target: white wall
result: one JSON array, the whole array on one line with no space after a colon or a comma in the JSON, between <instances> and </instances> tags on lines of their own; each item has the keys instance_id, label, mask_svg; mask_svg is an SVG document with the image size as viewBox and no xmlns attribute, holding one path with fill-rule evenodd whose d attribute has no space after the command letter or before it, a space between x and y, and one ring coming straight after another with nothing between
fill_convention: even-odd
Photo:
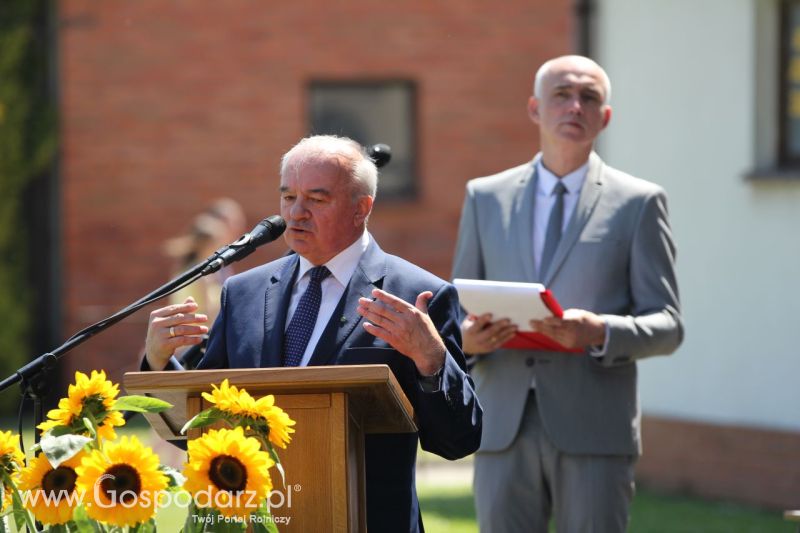
<instances>
[{"instance_id":1,"label":"white wall","mask_svg":"<svg viewBox=\"0 0 800 533\"><path fill-rule=\"evenodd\" d=\"M748 182L744 176L756 167L756 74L756 39L775 39L756 31L756 3L773 0L598 0L595 54L612 79L614 116L597 150L610 165L663 185L669 193L671 220L678 248L678 272L686 329L685 343L673 357L648 359L639 365L642 404L644 413L703 421L800 431L800 192L800 180L765 183ZM758 109L770 109L774 102L761 102Z\"/></svg>"}]
</instances>

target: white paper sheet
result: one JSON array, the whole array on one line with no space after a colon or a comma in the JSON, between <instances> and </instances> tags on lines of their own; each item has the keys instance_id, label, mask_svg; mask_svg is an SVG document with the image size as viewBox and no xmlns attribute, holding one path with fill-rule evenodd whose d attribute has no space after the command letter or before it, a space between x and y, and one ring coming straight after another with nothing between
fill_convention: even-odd
<instances>
[{"instance_id":1,"label":"white paper sheet","mask_svg":"<svg viewBox=\"0 0 800 533\"><path fill-rule=\"evenodd\" d=\"M494 320L507 318L518 327L520 331L531 331L529 321L533 319L542 319L554 315L543 302L539 294L546 289L542 284L532 283L492 281L481 280L461 279L457 278L452 281L457 290L461 304L469 313L476 315L487 313L492 313Z\"/></svg>"}]
</instances>

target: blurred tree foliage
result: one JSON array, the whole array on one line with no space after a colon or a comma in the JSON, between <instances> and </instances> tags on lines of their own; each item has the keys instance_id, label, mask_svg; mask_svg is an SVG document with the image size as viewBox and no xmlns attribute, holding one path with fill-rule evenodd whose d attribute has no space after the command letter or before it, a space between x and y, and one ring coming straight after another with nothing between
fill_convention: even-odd
<instances>
[{"instance_id":1,"label":"blurred tree foliage","mask_svg":"<svg viewBox=\"0 0 800 533\"><path fill-rule=\"evenodd\" d=\"M29 259L26 228L23 221L23 197L27 187L49 170L56 151L56 117L54 105L48 89L48 56L49 50L47 22L51 6L48 0L0 0L0 380L12 373L30 357L30 336L34 334L32 301L34 289L27 280L27 266ZM0 408L7 409L17 401L17 394L6 393L0 399Z\"/></svg>"}]
</instances>

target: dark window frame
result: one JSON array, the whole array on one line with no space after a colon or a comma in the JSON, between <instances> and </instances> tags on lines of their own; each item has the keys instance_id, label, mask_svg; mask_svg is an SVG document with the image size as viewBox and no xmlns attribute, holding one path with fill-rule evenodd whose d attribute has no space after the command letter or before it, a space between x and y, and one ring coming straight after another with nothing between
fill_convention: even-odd
<instances>
[{"instance_id":1,"label":"dark window frame","mask_svg":"<svg viewBox=\"0 0 800 533\"><path fill-rule=\"evenodd\" d=\"M378 195L381 201L398 202L404 202L417 200L420 193L419 152L419 122L418 117L419 109L418 85L416 81L405 78L350 78L346 79L324 78L316 78L308 81L306 85L307 121L307 131L311 134L315 134L313 121L311 101L315 90L328 88L343 89L349 88L360 89L383 88L389 86L400 86L407 91L409 104L408 117L409 176L403 182L403 187L393 190L385 190L381 188L379 182ZM388 141L381 139L374 139L375 143ZM391 160L386 167L391 168Z\"/></svg>"},{"instance_id":2,"label":"dark window frame","mask_svg":"<svg viewBox=\"0 0 800 533\"><path fill-rule=\"evenodd\" d=\"M780 45L779 58L779 76L778 85L779 89L778 122L778 167L783 168L800 168L800 153L792 154L789 148L791 123L789 99L792 83L789 78L792 56L792 35L791 12L794 7L800 8L800 1L794 0L782 0L780 8L780 16L779 41ZM797 50L797 57L800 58L800 50Z\"/></svg>"}]
</instances>

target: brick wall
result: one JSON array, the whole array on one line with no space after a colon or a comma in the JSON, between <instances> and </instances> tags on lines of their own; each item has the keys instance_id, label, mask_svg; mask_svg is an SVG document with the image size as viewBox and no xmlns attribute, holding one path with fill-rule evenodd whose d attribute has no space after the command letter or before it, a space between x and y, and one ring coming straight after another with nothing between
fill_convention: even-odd
<instances>
[{"instance_id":1,"label":"brick wall","mask_svg":"<svg viewBox=\"0 0 800 533\"><path fill-rule=\"evenodd\" d=\"M524 111L534 70L545 59L569 51L573 33L572 2L511 0L500 4L471 0L388 2L349 1L345 3L182 0L93 1L62 0L57 3L62 155L61 165L64 334L71 334L152 290L167 279L172 267L159 248L165 239L184 233L194 214L216 196L229 195L244 204L251 225L277 210L277 166L280 155L306 132L306 84L313 79L413 79L418 85L419 198L412 202L384 204L379 197L370 225L383 248L448 277L465 180L518 164L533 155L538 140ZM785 466L800 464L797 434L709 426L650 417L643 422L645 451L638 468L640 480L650 485L773 506L797 507L800 484L796 470ZM118 380L124 370L134 369L146 327L147 311L141 311L67 356L64 370L105 368ZM240 269L277 257L286 249L278 243L259 249Z\"/></svg>"},{"instance_id":2,"label":"brick wall","mask_svg":"<svg viewBox=\"0 0 800 533\"><path fill-rule=\"evenodd\" d=\"M780 509L800 509L800 434L796 433L690 422L656 417L644 417L642 427L644 451L637 467L637 477L642 484L667 491L691 494L711 499L736 501Z\"/></svg>"},{"instance_id":3,"label":"brick wall","mask_svg":"<svg viewBox=\"0 0 800 533\"><path fill-rule=\"evenodd\" d=\"M418 128L420 195L414 202L377 205L370 227L384 249L403 256L443 276L448 276L465 180L518 164L533 155L537 139L524 110L534 70L547 58L569 51L572 31L572 3L514 0L500 4L471 0L388 2L353 0L342 3L301 0L287 2L157 0L118 1L63 0L58 2L59 74L63 158L61 163L64 333L69 334L105 316L166 281L172 266L160 251L161 242L186 230L192 215L217 195L229 195L244 204L251 224L277 211L277 166L280 155L306 132L306 84L312 79L412 79L418 83ZM115 378L134 365L146 329L147 311L142 311L94 339L65 359L69 375L73 369L107 368ZM258 251L245 267L269 260L285 251L280 243Z\"/></svg>"}]
</instances>

